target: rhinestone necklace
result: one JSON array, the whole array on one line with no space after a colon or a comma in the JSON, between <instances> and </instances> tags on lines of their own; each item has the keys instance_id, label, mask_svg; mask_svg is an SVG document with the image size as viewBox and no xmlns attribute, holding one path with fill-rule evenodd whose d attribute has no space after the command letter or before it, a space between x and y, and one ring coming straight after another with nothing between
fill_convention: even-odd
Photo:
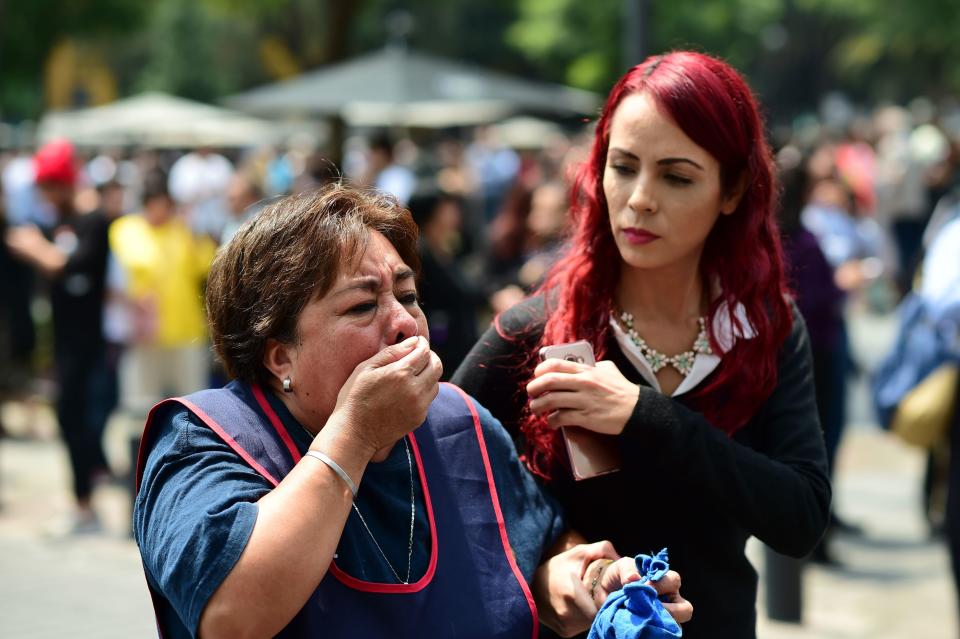
<instances>
[{"instance_id":1,"label":"rhinestone necklace","mask_svg":"<svg viewBox=\"0 0 960 639\"><path fill-rule=\"evenodd\" d=\"M705 317L700 316L698 320L699 331L690 350L672 356L668 356L649 346L634 328L633 315L625 311L621 311L618 316L619 323L630 339L637 347L643 357L654 373L658 372L666 366L671 366L686 378L692 370L697 354L710 355L712 351L706 329Z\"/></svg>"},{"instance_id":2,"label":"rhinestone necklace","mask_svg":"<svg viewBox=\"0 0 960 639\"><path fill-rule=\"evenodd\" d=\"M414 483L410 447L405 436L403 440L405 446L410 482L411 510L410 526L408 542L408 558L406 575L406 579L401 579L399 575L375 537L355 502L351 503L353 508L374 544L378 550L392 573L398 582L404 585L409 585L411 572L414 530L416 509ZM305 428L304 429L312 439L315 436Z\"/></svg>"}]
</instances>

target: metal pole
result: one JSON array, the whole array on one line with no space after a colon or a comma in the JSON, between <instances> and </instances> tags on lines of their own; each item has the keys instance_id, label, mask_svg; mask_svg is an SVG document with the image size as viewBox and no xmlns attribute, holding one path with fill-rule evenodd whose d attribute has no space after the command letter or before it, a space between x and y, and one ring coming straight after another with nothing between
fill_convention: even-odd
<instances>
[{"instance_id":1,"label":"metal pole","mask_svg":"<svg viewBox=\"0 0 960 639\"><path fill-rule=\"evenodd\" d=\"M623 11L623 51L625 68L629 68L643 61L649 53L649 0L624 0Z\"/></svg>"},{"instance_id":2,"label":"metal pole","mask_svg":"<svg viewBox=\"0 0 960 639\"><path fill-rule=\"evenodd\" d=\"M779 554L764 544L765 572L764 576L767 614L770 619L784 622L801 623L803 603L802 590L803 559L797 559Z\"/></svg>"}]
</instances>

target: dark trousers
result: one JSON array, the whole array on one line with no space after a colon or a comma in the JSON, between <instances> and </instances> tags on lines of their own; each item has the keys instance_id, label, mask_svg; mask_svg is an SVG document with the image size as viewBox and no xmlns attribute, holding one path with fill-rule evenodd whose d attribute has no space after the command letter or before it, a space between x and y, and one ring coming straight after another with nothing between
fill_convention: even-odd
<instances>
[{"instance_id":1,"label":"dark trousers","mask_svg":"<svg viewBox=\"0 0 960 639\"><path fill-rule=\"evenodd\" d=\"M902 219L893 222L892 227L894 240L897 248L900 264L900 273L896 280L902 295L912 289L913 278L920 259L923 235L927 223L927 219Z\"/></svg>"},{"instance_id":2,"label":"dark trousers","mask_svg":"<svg viewBox=\"0 0 960 639\"><path fill-rule=\"evenodd\" d=\"M91 476L96 468L104 466L106 462L101 440L109 412L102 410L102 377L105 364L103 349L91 349L80 351L61 351L56 354L56 362L59 386L56 409L61 435L67 447L71 466L74 494L79 501L90 497L92 490Z\"/></svg>"},{"instance_id":3,"label":"dark trousers","mask_svg":"<svg viewBox=\"0 0 960 639\"><path fill-rule=\"evenodd\" d=\"M948 480L948 490L946 510L946 531L951 560L951 564L958 602L958 609L960 609L960 384L956 390L958 399L952 420L950 432L950 456Z\"/></svg>"},{"instance_id":4,"label":"dark trousers","mask_svg":"<svg viewBox=\"0 0 960 639\"><path fill-rule=\"evenodd\" d=\"M846 422L846 407L848 375L852 367L847 330L844 323L841 328L837 343L833 349L819 349L813 352L814 380L819 417L824 436L830 475L833 476L836 457Z\"/></svg>"}]
</instances>

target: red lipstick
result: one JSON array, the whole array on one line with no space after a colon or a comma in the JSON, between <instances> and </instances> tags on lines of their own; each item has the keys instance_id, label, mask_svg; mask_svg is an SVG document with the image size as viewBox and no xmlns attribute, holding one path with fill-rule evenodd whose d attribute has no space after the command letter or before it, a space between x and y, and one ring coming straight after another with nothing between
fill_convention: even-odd
<instances>
[{"instance_id":1,"label":"red lipstick","mask_svg":"<svg viewBox=\"0 0 960 639\"><path fill-rule=\"evenodd\" d=\"M637 245L645 245L661 237L643 229L628 227L622 229L622 232L630 244Z\"/></svg>"}]
</instances>

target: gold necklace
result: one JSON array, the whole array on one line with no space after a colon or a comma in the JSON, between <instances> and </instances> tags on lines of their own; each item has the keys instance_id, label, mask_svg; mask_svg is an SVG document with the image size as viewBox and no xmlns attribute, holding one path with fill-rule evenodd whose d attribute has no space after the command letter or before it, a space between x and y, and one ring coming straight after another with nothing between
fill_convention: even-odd
<instances>
[{"instance_id":1,"label":"gold necklace","mask_svg":"<svg viewBox=\"0 0 960 639\"><path fill-rule=\"evenodd\" d=\"M634 328L633 314L621 310L618 315L615 309L614 314L623 329L632 342L636 345L644 359L655 374L666 366L671 366L686 378L692 370L697 354L710 355L712 351L706 328L705 316L698 317L699 330L691 349L672 356L668 356L649 346Z\"/></svg>"}]
</instances>

